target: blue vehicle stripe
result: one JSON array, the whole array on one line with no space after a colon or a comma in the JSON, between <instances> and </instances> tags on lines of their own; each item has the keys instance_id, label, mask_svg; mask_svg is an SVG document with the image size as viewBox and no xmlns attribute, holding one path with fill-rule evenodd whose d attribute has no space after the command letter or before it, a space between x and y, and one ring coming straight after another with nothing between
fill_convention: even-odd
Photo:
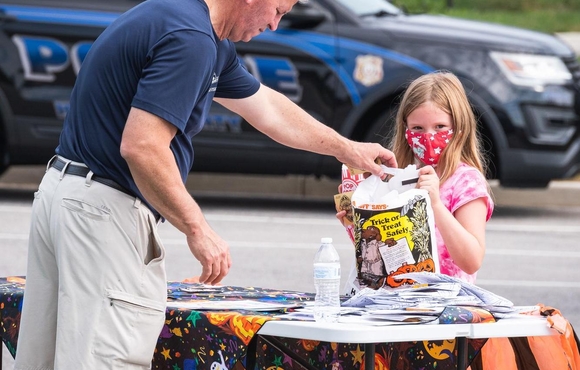
<instances>
[{"instance_id":1,"label":"blue vehicle stripe","mask_svg":"<svg viewBox=\"0 0 580 370\"><path fill-rule=\"evenodd\" d=\"M357 50L363 53L371 53L386 59L392 60L411 67L423 73L428 73L434 71L433 67L418 60L408 56L389 49L384 48L371 44L359 41L341 37L339 43L340 46L351 50ZM329 49L334 49L336 46L336 39L332 36L319 33L300 31L299 37L303 37L310 42L313 43L324 45ZM276 33L294 33L295 31L280 30Z\"/></svg>"},{"instance_id":2,"label":"blue vehicle stripe","mask_svg":"<svg viewBox=\"0 0 580 370\"><path fill-rule=\"evenodd\" d=\"M267 31L253 38L257 40L266 41L287 45L305 52L323 62L337 74L345 85L349 93L354 104L357 105L362 101L359 92L349 73L340 65L336 61L333 53L329 53L329 50L325 50L312 44L305 38L300 37L302 32L298 33L298 35L287 34L284 32L276 31L276 33L269 31Z\"/></svg>"},{"instance_id":3,"label":"blue vehicle stripe","mask_svg":"<svg viewBox=\"0 0 580 370\"><path fill-rule=\"evenodd\" d=\"M88 11L80 10L69 10L44 7L18 6L0 4L0 9L4 11L6 15L15 16L19 21L53 23L75 25L96 26L105 27L112 23L122 13Z\"/></svg>"},{"instance_id":4,"label":"blue vehicle stripe","mask_svg":"<svg viewBox=\"0 0 580 370\"><path fill-rule=\"evenodd\" d=\"M428 73L435 70L434 68L420 61L397 52L355 40L344 38L340 38L338 44L335 36L311 32L280 29L274 32L267 31L254 38L257 40L266 41L283 44L290 46L307 53L323 62L337 74L349 93L353 104L358 105L362 100L360 90L353 78L351 73L348 72L343 65L337 63L335 59L336 51L336 45L339 44L342 48L353 51L356 55L363 54L372 54L407 66L415 69L422 73Z\"/></svg>"}]
</instances>

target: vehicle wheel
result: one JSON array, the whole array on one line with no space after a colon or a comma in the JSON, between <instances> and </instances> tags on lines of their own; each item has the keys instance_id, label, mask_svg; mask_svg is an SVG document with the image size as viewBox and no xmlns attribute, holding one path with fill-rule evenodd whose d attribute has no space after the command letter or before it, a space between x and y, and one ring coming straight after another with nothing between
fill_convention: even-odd
<instances>
[{"instance_id":1,"label":"vehicle wheel","mask_svg":"<svg viewBox=\"0 0 580 370\"><path fill-rule=\"evenodd\" d=\"M394 133L396 113L396 109L392 108L389 108L379 116L369 127L364 136L363 141L368 142L375 142L387 147Z\"/></svg>"}]
</instances>

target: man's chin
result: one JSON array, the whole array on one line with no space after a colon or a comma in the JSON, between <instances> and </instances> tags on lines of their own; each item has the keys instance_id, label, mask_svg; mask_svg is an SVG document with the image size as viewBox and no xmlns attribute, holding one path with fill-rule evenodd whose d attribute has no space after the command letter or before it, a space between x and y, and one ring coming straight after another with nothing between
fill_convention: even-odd
<instances>
[{"instance_id":1,"label":"man's chin","mask_svg":"<svg viewBox=\"0 0 580 370\"><path fill-rule=\"evenodd\" d=\"M242 40L243 42L247 42L251 41L254 37L257 36L257 35L254 36L252 36L245 38L247 39Z\"/></svg>"},{"instance_id":2,"label":"man's chin","mask_svg":"<svg viewBox=\"0 0 580 370\"><path fill-rule=\"evenodd\" d=\"M248 35L241 39L243 40L240 40L244 42L248 42L250 41L255 37L261 34L262 32L260 31L252 35Z\"/></svg>"},{"instance_id":3,"label":"man's chin","mask_svg":"<svg viewBox=\"0 0 580 370\"><path fill-rule=\"evenodd\" d=\"M243 35L237 38L229 37L229 40L233 42L247 42L251 41L254 37L258 36L261 32L257 32L256 34L252 35L249 34Z\"/></svg>"},{"instance_id":4,"label":"man's chin","mask_svg":"<svg viewBox=\"0 0 580 370\"><path fill-rule=\"evenodd\" d=\"M235 42L247 42L251 40L253 38L250 36L246 37L233 38L228 38L230 41Z\"/></svg>"}]
</instances>

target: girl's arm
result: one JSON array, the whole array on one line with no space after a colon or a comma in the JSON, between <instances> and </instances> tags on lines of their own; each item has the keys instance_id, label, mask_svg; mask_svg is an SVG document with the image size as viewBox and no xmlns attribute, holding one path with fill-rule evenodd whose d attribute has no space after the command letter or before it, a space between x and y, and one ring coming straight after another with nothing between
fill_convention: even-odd
<instances>
[{"instance_id":1,"label":"girl's arm","mask_svg":"<svg viewBox=\"0 0 580 370\"><path fill-rule=\"evenodd\" d=\"M452 214L443 204L439 199L438 204L433 206L435 218L435 222L443 239L449 253L456 265L468 274L472 274L478 271L482 264L485 253L485 229L487 209L485 198L478 198L460 207Z\"/></svg>"},{"instance_id":2,"label":"girl's arm","mask_svg":"<svg viewBox=\"0 0 580 370\"><path fill-rule=\"evenodd\" d=\"M449 253L456 265L468 274L472 274L478 271L482 264L485 253L485 230L487 211L487 206L485 198L479 198L469 202L460 207L452 214L441 201L439 193L439 178L432 166L424 166L419 172L418 188L428 190L435 219L435 223L441 235Z\"/></svg>"}]
</instances>

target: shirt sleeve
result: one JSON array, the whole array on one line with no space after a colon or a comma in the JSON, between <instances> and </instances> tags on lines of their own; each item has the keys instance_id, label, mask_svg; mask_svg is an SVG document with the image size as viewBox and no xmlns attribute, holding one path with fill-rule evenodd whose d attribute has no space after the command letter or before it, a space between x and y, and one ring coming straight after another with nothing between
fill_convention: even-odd
<instances>
[{"instance_id":1,"label":"shirt sleeve","mask_svg":"<svg viewBox=\"0 0 580 370\"><path fill-rule=\"evenodd\" d=\"M494 208L494 204L488 190L488 185L485 178L477 169L469 167L460 168L461 173L456 178L452 187L454 188L450 211L453 213L462 206L470 202L479 198L484 198L487 206L487 212L486 221L490 219Z\"/></svg>"},{"instance_id":2,"label":"shirt sleeve","mask_svg":"<svg viewBox=\"0 0 580 370\"><path fill-rule=\"evenodd\" d=\"M223 42L224 51L227 55L226 61L219 78L219 81L215 96L219 98L223 98L238 99L248 97L254 94L258 91L260 84L259 82L244 66L237 55L234 44L230 40L225 40Z\"/></svg>"},{"instance_id":3,"label":"shirt sleeve","mask_svg":"<svg viewBox=\"0 0 580 370\"><path fill-rule=\"evenodd\" d=\"M142 72L135 97L131 106L145 110L166 120L183 132L194 108L205 94L209 92L216 59L216 44L207 34L189 30L170 33L159 40L149 52L147 56L148 62Z\"/></svg>"}]
</instances>

